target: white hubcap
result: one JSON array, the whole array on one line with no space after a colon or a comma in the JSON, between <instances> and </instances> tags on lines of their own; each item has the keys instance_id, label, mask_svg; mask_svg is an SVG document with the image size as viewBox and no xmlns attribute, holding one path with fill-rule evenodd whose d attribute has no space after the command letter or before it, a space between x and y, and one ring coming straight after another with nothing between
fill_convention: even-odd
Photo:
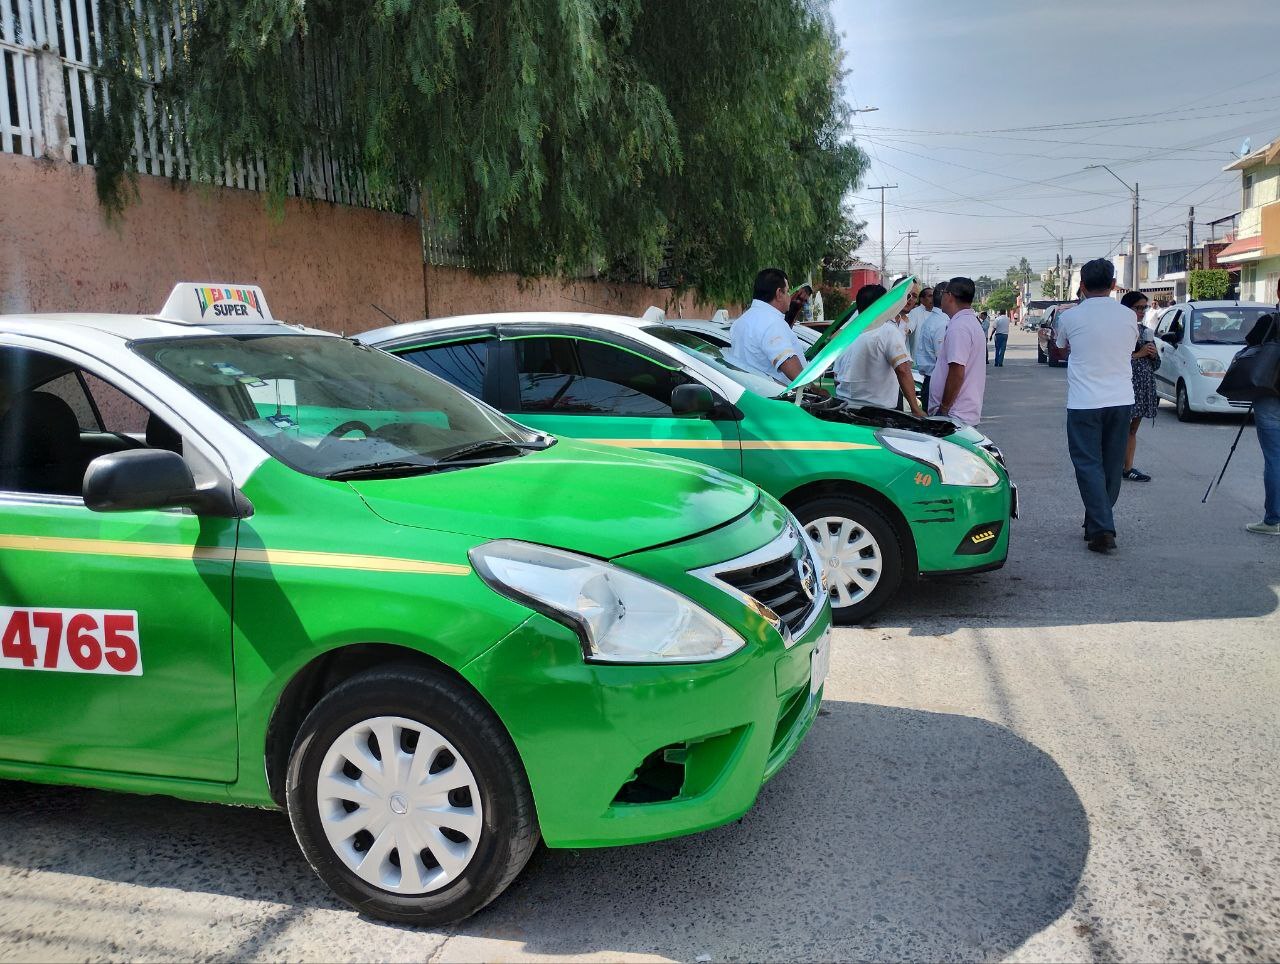
<instances>
[{"instance_id":1,"label":"white hubcap","mask_svg":"<svg viewBox=\"0 0 1280 964\"><path fill-rule=\"evenodd\" d=\"M835 608L847 607L863 601L873 592L881 577L883 564L881 548L871 533L854 520L840 517L824 517L812 521L805 526L806 533L817 548L820 557L825 561L827 585Z\"/></svg>"},{"instance_id":2,"label":"white hubcap","mask_svg":"<svg viewBox=\"0 0 1280 964\"><path fill-rule=\"evenodd\" d=\"M318 810L326 836L338 857L367 884L401 895L417 895L440 889L458 877L473 859L482 831L483 813L477 780L457 749L439 733L422 723L399 717L378 717L353 725L334 741L322 761L317 788Z\"/></svg>"}]
</instances>

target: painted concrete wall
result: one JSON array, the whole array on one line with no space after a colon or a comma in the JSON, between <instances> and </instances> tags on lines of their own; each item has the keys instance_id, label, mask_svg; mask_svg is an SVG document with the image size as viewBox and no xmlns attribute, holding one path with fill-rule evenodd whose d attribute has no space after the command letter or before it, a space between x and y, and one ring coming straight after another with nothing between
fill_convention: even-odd
<instances>
[{"instance_id":1,"label":"painted concrete wall","mask_svg":"<svg viewBox=\"0 0 1280 964\"><path fill-rule=\"evenodd\" d=\"M463 269L423 266L417 219L319 202L288 200L282 219L267 213L260 193L172 184L166 178L139 177L139 198L118 221L108 223L96 199L92 168L0 153L0 312L100 311L134 313L158 311L177 281L243 282L261 285L276 316L350 334L389 323L370 306L376 303L398 319L500 310L572 310L638 314L652 304L689 317L707 317L715 307L675 301L670 292L634 285L520 279L510 275L479 277Z\"/></svg>"}]
</instances>

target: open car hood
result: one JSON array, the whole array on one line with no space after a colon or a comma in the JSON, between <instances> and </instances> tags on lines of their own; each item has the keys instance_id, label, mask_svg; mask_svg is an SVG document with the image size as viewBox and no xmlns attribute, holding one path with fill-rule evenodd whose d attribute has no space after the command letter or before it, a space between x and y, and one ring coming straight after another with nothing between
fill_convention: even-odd
<instances>
[{"instance_id":1,"label":"open car hood","mask_svg":"<svg viewBox=\"0 0 1280 964\"><path fill-rule=\"evenodd\" d=\"M786 387L794 391L817 380L844 350L848 348L856 338L874 324L882 320L893 318L906 302L911 287L915 282L914 276L908 276L874 303L864 312L835 323L839 328L833 333L824 333L825 345L820 340L814 347L818 349L802 372Z\"/></svg>"}]
</instances>

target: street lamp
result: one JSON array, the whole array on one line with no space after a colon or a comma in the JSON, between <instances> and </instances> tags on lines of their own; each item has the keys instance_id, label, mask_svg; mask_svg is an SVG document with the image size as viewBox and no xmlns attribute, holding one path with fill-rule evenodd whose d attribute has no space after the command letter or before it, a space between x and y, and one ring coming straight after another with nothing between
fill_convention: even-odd
<instances>
[{"instance_id":1,"label":"street lamp","mask_svg":"<svg viewBox=\"0 0 1280 964\"><path fill-rule=\"evenodd\" d=\"M852 109L850 113L853 114L875 112L880 109L877 107L869 107L865 108L860 108Z\"/></svg>"},{"instance_id":2,"label":"street lamp","mask_svg":"<svg viewBox=\"0 0 1280 964\"><path fill-rule=\"evenodd\" d=\"M1102 169L1109 173L1132 193L1132 234L1131 245L1130 290L1139 290L1139 273L1138 262L1139 254L1138 245L1139 223L1139 191L1137 181L1131 186L1121 178L1105 164L1095 164L1086 166L1085 170Z\"/></svg>"}]
</instances>

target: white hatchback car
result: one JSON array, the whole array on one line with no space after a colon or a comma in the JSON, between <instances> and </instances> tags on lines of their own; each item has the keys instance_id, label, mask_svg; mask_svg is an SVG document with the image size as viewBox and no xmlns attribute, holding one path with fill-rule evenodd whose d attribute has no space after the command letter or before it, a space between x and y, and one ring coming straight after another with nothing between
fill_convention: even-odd
<instances>
[{"instance_id":1,"label":"white hatchback car","mask_svg":"<svg viewBox=\"0 0 1280 964\"><path fill-rule=\"evenodd\" d=\"M1162 364L1155 374L1158 396L1174 403L1179 420L1190 421L1199 413L1240 414L1249 407L1248 402L1231 402L1217 392L1222 379L1234 356L1245 346L1245 337L1260 317L1276 309L1266 304L1232 301L1194 301L1170 306L1159 316L1155 332Z\"/></svg>"}]
</instances>

